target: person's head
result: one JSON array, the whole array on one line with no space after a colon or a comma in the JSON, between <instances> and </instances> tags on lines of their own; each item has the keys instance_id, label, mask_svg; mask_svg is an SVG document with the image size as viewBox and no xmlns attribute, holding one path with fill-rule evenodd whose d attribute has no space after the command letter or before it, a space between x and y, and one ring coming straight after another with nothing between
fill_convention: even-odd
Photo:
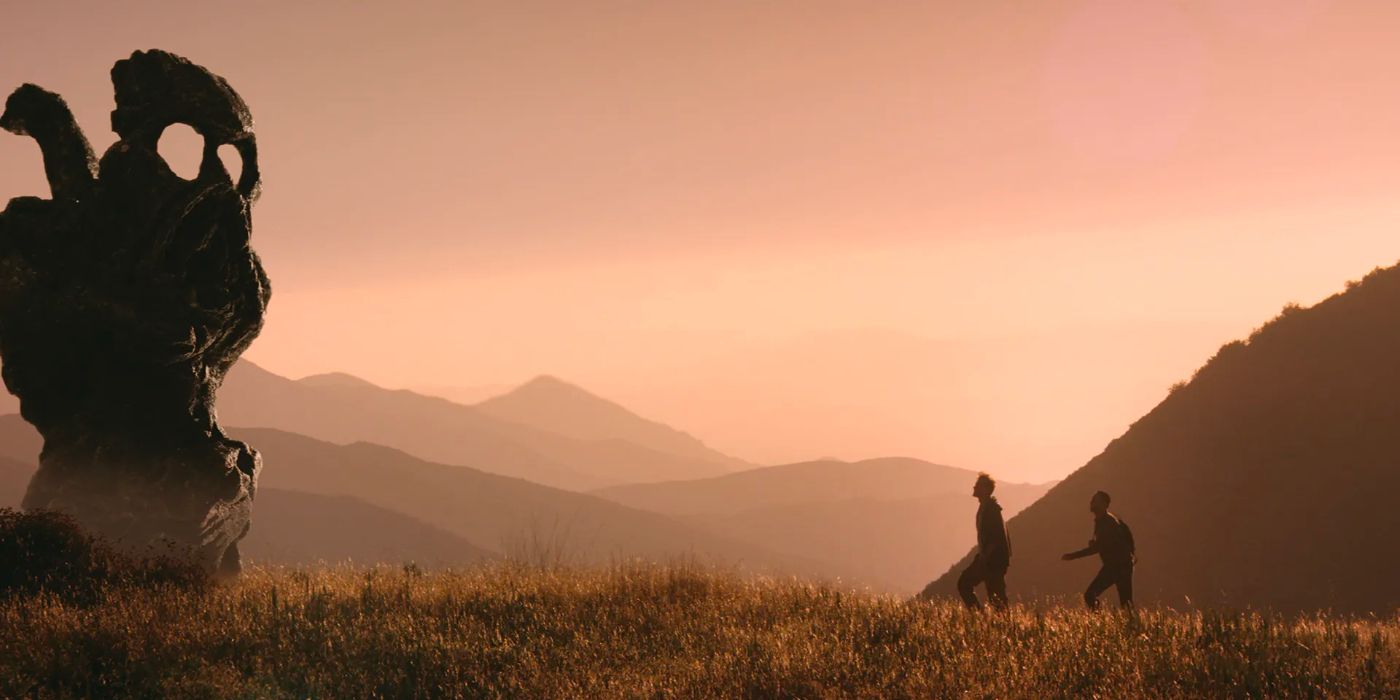
<instances>
[{"instance_id":1,"label":"person's head","mask_svg":"<svg viewBox=\"0 0 1400 700\"><path fill-rule=\"evenodd\" d=\"M1107 512L1111 501L1111 497L1107 492L1101 491L1097 491L1091 498L1089 506L1089 510L1097 515L1100 515Z\"/></svg>"},{"instance_id":2,"label":"person's head","mask_svg":"<svg viewBox=\"0 0 1400 700\"><path fill-rule=\"evenodd\" d=\"M986 498L991 496L995 489L996 483L994 479L989 475L985 473L979 473L973 488L972 495L978 498Z\"/></svg>"}]
</instances>

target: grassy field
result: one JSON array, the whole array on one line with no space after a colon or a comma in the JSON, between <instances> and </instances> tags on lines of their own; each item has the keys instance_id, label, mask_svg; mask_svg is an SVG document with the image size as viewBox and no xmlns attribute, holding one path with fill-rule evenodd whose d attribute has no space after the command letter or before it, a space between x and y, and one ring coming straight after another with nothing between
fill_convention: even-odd
<instances>
[{"instance_id":1,"label":"grassy field","mask_svg":"<svg viewBox=\"0 0 1400 700\"><path fill-rule=\"evenodd\" d=\"M944 602L911 602L792 582L759 580L688 566L636 566L597 571L545 570L506 566L466 573L423 573L410 569L293 571L253 570L237 583L204 590L169 585L113 586L85 605L65 603L49 594L11 596L0 603L0 697L975 697L1400 697L1400 621L1319 617L1288 619L1249 614L1143 610L1135 617L1054 607L981 615Z\"/></svg>"}]
</instances>

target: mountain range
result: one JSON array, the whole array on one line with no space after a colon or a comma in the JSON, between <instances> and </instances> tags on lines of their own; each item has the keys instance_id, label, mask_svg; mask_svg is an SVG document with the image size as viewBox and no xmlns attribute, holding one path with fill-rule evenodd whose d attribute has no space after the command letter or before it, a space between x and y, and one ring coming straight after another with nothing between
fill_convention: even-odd
<instances>
[{"instance_id":1,"label":"mountain range","mask_svg":"<svg viewBox=\"0 0 1400 700\"><path fill-rule=\"evenodd\" d=\"M259 487L358 499L378 507L410 515L492 552L519 558L559 557L580 563L595 564L633 557L664 559L690 554L718 563L750 562L785 563L781 555L710 534L661 515L624 507L600 498L460 466L433 463L387 447L364 442L336 445L288 432L264 428L231 429L231 435L257 446L266 463Z\"/></svg>"},{"instance_id":2,"label":"mountain range","mask_svg":"<svg viewBox=\"0 0 1400 700\"><path fill-rule=\"evenodd\" d=\"M273 427L337 443L367 441L399 449L438 462L464 465L566 489L585 489L614 484L710 476L749 466L740 460L711 450L695 439L635 415L616 405L558 380L543 378L474 407L405 390L389 390L345 374L318 375L299 380L285 379L244 360L231 370L217 398L221 423L247 427Z\"/></svg>"},{"instance_id":3,"label":"mountain range","mask_svg":"<svg viewBox=\"0 0 1400 700\"><path fill-rule=\"evenodd\" d=\"M363 442L339 445L269 428L233 428L231 434L256 446L264 459L253 528L243 546L246 561L277 564L413 562L426 566L461 566L501 558L596 565L634 557L663 561L688 558L765 573L797 575L903 594L914 590L930 573L947 564L974 535L971 521L975 504L966 492L974 473L911 459L885 459L855 465L825 461L760 469L750 478L734 475L703 480L609 489L593 494L572 492L459 466L435 464L394 449ZM16 415L0 417L0 505L17 507L40 445L39 436ZM1043 492L1046 487L1003 483L998 490L1010 513L1017 511ZM692 487L699 494L693 498L675 498ZM862 470L870 475L869 484L859 484Z\"/></svg>"},{"instance_id":4,"label":"mountain range","mask_svg":"<svg viewBox=\"0 0 1400 700\"><path fill-rule=\"evenodd\" d=\"M664 463L744 464L714 452L692 436L646 419L555 378L543 377L471 407L409 392L386 390L351 375L334 373L290 381L248 363L235 368L221 392L220 417L224 425L271 424L276 427L232 427L230 433L257 446L265 459L255 523L243 549L247 560L266 563L413 561L425 565L463 565L498 557L558 559L594 564L630 557L661 559L690 556L753 570L804 575L906 593L952 559L971 536L972 503L966 492L974 473L904 457L847 463L830 460L743 470L715 476L610 487L587 494L551 487L517 476L524 467L561 464L543 456L566 445L622 444L634 456L652 451L666 456ZM0 474L0 504L18 504L41 445L36 433L17 416L0 417L0 458L9 458ZM476 457L480 463L447 463L376 443L375 439L409 444L425 434L442 454ZM1045 488L1007 483L1002 494L1013 513Z\"/></svg>"}]
</instances>

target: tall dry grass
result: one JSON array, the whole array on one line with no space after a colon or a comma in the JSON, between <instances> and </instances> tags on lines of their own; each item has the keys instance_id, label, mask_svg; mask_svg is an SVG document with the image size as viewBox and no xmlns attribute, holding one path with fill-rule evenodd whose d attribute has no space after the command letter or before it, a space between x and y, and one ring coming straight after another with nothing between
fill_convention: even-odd
<instances>
[{"instance_id":1,"label":"tall dry grass","mask_svg":"<svg viewBox=\"0 0 1400 700\"><path fill-rule=\"evenodd\" d=\"M253 570L237 583L203 590L159 585L110 587L97 600L79 604L48 593L15 595L0 601L0 697L984 697L1400 697L1400 621L1320 616L1292 619L1240 612L1213 613L1146 610L1132 617L1060 607L1018 608L999 614L973 614L947 602L913 602L794 582L756 579L690 566L623 565L588 571L503 565L474 572L425 574L414 569Z\"/></svg>"}]
</instances>

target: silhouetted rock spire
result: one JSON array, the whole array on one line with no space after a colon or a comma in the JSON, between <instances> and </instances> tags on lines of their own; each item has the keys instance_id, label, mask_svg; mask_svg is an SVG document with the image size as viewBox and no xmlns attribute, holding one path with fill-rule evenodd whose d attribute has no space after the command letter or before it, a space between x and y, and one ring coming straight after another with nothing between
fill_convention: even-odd
<instances>
[{"instance_id":1,"label":"silhouetted rock spire","mask_svg":"<svg viewBox=\"0 0 1400 700\"><path fill-rule=\"evenodd\" d=\"M20 398L22 414L45 438L40 465L23 501L26 508L64 510L93 531L135 550L171 543L192 553L207 569L228 575L239 570L238 543L248 529L260 460L254 449L225 436L216 421L213 397L227 370L260 331L270 292L268 279L249 243L252 205L260 186L251 113L225 80L178 56L152 49L116 63L111 73L117 98L111 125L120 138L98 162L62 98L31 84L20 87L8 98L0 127L35 138L42 151L53 199L14 198L0 215L0 347L5 385ZM163 131L176 122L189 125L205 139L200 173L192 181L176 176L156 149ZM243 160L240 174L227 173L216 151L225 144L235 148Z\"/></svg>"}]
</instances>

